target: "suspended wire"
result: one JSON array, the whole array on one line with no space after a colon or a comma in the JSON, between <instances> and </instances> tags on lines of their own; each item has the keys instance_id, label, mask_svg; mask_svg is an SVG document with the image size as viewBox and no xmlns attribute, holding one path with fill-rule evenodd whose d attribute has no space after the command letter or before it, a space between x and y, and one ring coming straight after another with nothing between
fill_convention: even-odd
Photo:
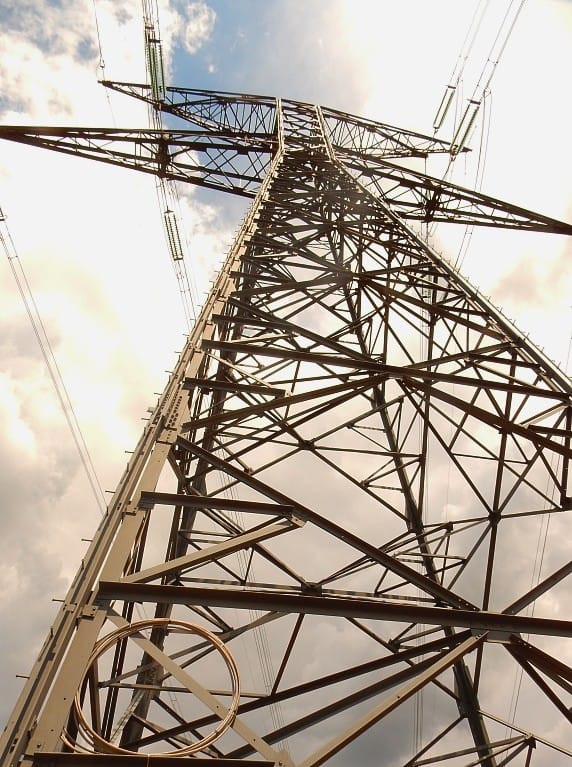
<instances>
[{"instance_id":1,"label":"suspended wire","mask_svg":"<svg viewBox=\"0 0 572 767\"><path fill-rule=\"evenodd\" d=\"M477 116L482 106L483 115L475 181L476 191L481 191L483 182L491 127L492 103L492 93L490 87L495 73L526 0L522 0L509 23L515 2L510 0L487 57L466 107L459 121L459 98L455 104L455 119L449 159L443 178L450 176L453 160L464 149L474 130ZM482 26L484 15L489 3L481 1L474 14L451 78L435 116L433 126L435 135L443 124L454 97L462 84L462 76L471 51ZM550 521L550 514L547 521L543 518L540 526L535 559L531 580L531 587L540 581ZM509 721L514 722L518 705L523 675L523 671L521 667L515 676L509 712ZM454 265L457 269L461 267L468 251L475 225L467 225ZM416 740L420 738L419 725L416 720ZM531 607L533 613L535 603ZM570 341L572 349L572 335Z\"/></svg>"},{"instance_id":2,"label":"suspended wire","mask_svg":"<svg viewBox=\"0 0 572 767\"><path fill-rule=\"evenodd\" d=\"M545 556L547 542L551 519L551 513L542 515L537 538L537 543L529 589L530 590L540 583ZM508 722L514 725L519 701L523 677L523 669L520 665L515 674L509 710ZM551 455L550 468L555 475L559 473L562 457L558 455L555 471L554 466L555 455ZM526 608L525 615L534 616L536 604L535 599ZM552 482L551 502L553 507L556 490L556 485ZM505 731L508 737L514 731L508 725ZM550 478L547 478L545 495L548 495Z\"/></svg>"},{"instance_id":3,"label":"suspended wire","mask_svg":"<svg viewBox=\"0 0 572 767\"><path fill-rule=\"evenodd\" d=\"M185 261L185 251L180 233L182 217L180 211L181 205L175 181L159 177L156 188L158 198L163 214L163 223L165 234L177 280L188 326L190 330L196 316L199 302L195 283L189 276ZM163 130L163 123L160 105L166 96L165 73L157 3L150 0L142 0L145 41L145 53L148 81L155 104L148 104L149 125L156 130ZM264 625L253 628L254 640L264 684L267 694L271 691L275 674L273 666L267 634ZM248 572L255 578L252 565L248 560L247 551L239 550L238 555L241 576L245 579ZM285 723L279 703L269 706L273 727L278 728ZM255 611L250 611L252 621L256 616ZM237 524L241 524L240 517L236 515ZM236 491L232 488L228 491L231 495Z\"/></svg>"},{"instance_id":4,"label":"suspended wire","mask_svg":"<svg viewBox=\"0 0 572 767\"><path fill-rule=\"evenodd\" d=\"M431 357L431 317L430 304L434 303L436 291L435 287L422 287L422 294L423 306L420 314L419 327L419 360L428 361ZM420 505L419 510L421 517L421 522L424 529L430 515L429 504L429 479L430 441L425 439L425 427L423 419L419 418L418 427L419 455L424 457L424 478ZM427 700L427 690L421 689L414 696L414 719L412 732L413 750L415 754L419 753L423 744L424 718ZM419 633L415 637L414 643L416 647L422 648L426 640L423 635L425 624L418 624ZM416 568L419 573L424 573L423 558L422 555ZM418 542L419 546L428 544L425 538L419 538ZM418 600L422 598L422 591L418 586L416 590ZM425 655L420 652L419 659L420 663L424 660ZM429 229L427 225L426 239L429 240Z\"/></svg>"},{"instance_id":5,"label":"suspended wire","mask_svg":"<svg viewBox=\"0 0 572 767\"><path fill-rule=\"evenodd\" d=\"M61 372L25 272L3 214L0 209L0 242L4 251L38 343L58 400L71 433L76 448L93 494L101 514L105 514L106 506L105 496L99 480Z\"/></svg>"},{"instance_id":6,"label":"suspended wire","mask_svg":"<svg viewBox=\"0 0 572 767\"><path fill-rule=\"evenodd\" d=\"M198 302L193 299L196 293L191 286L184 259L184 250L180 235L180 206L176 186L174 181L158 177L156 183L156 193L159 206L163 213L162 219L163 229L171 257L171 262L179 288L187 329L190 333L197 314L196 306ZM142 0L145 54L145 62L148 82L156 105L166 98L165 75L159 21L159 11L157 3L149 0ZM153 105L148 104L148 118L150 127L155 130L162 130L163 126L161 111ZM177 698L173 693L169 693L169 699L174 710L181 712Z\"/></svg>"},{"instance_id":7,"label":"suspended wire","mask_svg":"<svg viewBox=\"0 0 572 767\"><path fill-rule=\"evenodd\" d=\"M434 133L436 134L441 127L449 110L454 97L461 82L464 71L476 39L480 31L485 13L489 4L490 0L480 0L471 20L470 24L464 39L454 68L440 104L435 115L433 122ZM455 105L458 110L458 98ZM456 125L457 114L454 121Z\"/></svg>"},{"instance_id":8,"label":"suspended wire","mask_svg":"<svg viewBox=\"0 0 572 767\"><path fill-rule=\"evenodd\" d=\"M96 32L98 42L99 54L100 55L99 62L99 66L103 73L105 70L105 64L102 47L100 31L99 23L96 5L96 0L92 0Z\"/></svg>"},{"instance_id":9,"label":"suspended wire","mask_svg":"<svg viewBox=\"0 0 572 767\"><path fill-rule=\"evenodd\" d=\"M483 183L490 135L492 115L492 93L488 90L483 98L483 119L480 138L477 162L476 179L475 188L477 192L481 192ZM462 266L469 249L474 231L475 224L467 224L465 228L457 256L454 262L454 267L460 269Z\"/></svg>"},{"instance_id":10,"label":"suspended wire","mask_svg":"<svg viewBox=\"0 0 572 767\"><path fill-rule=\"evenodd\" d=\"M476 189L480 192L482 188L484 177L490 132L492 117L492 92L488 89L483 96L483 129L481 133L481 138L479 147L476 176Z\"/></svg>"},{"instance_id":11,"label":"suspended wire","mask_svg":"<svg viewBox=\"0 0 572 767\"><path fill-rule=\"evenodd\" d=\"M542 515L537 540L537 544L529 591L540 583L545 556L547 542L551 519L551 514ZM516 717L523 677L523 669L520 665L515 677L509 710L508 721L513 724ZM571 332L568 345L565 367L565 371L568 372L572 350L572 332ZM550 462L551 472L556 476L560 471L562 456L558 456L556 468L554 471L554 454ZM526 609L526 614L534 615L536 604L536 599ZM556 488L553 482L552 486L551 499L553 506ZM547 478L546 491L544 495L548 495L550 478ZM506 730L507 736L514 731L507 726Z\"/></svg>"},{"instance_id":12,"label":"suspended wire","mask_svg":"<svg viewBox=\"0 0 572 767\"><path fill-rule=\"evenodd\" d=\"M267 695L271 693L275 677L275 671L266 628L263 624L250 629L254 639L263 685ZM237 553L239 571L243 582L250 576L251 580L256 581L255 567L245 549L240 549ZM268 708L272 725L275 729L279 729L285 725L282 706L279 702L270 704ZM243 514L239 512L228 512L240 529L245 529ZM233 486L224 490L225 496L238 501L238 494ZM249 617L252 624L261 616L257 611L249 609ZM289 752L288 740L281 740L279 746ZM255 677L250 662L250 653L246 653L252 677ZM219 471L220 482L224 485L224 475ZM219 452L224 458L224 452L221 447Z\"/></svg>"},{"instance_id":13,"label":"suspended wire","mask_svg":"<svg viewBox=\"0 0 572 767\"><path fill-rule=\"evenodd\" d=\"M549 512L541 517L537 541L535 556L529 589L530 590L540 583L545 556L549 530L552 517ZM523 668L519 667L514 681L508 720L513 725L516 717L523 677ZM555 476L560 473L563 457L552 454L550 462L551 473ZM552 489L550 498L553 506L556 492L556 485L550 482L550 477L547 477L545 495L548 496L551 483ZM536 599L526 608L526 615L534 616L536 605ZM572 350L572 334L571 334L568 347L566 362L567 371ZM507 726L506 733L513 732ZM556 467L553 465L556 460Z\"/></svg>"},{"instance_id":14,"label":"suspended wire","mask_svg":"<svg viewBox=\"0 0 572 767\"><path fill-rule=\"evenodd\" d=\"M506 47L526 0L521 0L507 31L503 32L516 0L511 0L502 21L490 50L489 54L473 93L472 99L488 90L498 65L501 59ZM490 71L485 83L481 86L483 79L486 75L487 65L490 65ZM498 53L495 54L495 49L502 38Z\"/></svg>"},{"instance_id":15,"label":"suspended wire","mask_svg":"<svg viewBox=\"0 0 572 767\"><path fill-rule=\"evenodd\" d=\"M144 23L154 26L158 34L160 30L159 21L159 8L157 0L142 0Z\"/></svg>"},{"instance_id":16,"label":"suspended wire","mask_svg":"<svg viewBox=\"0 0 572 767\"><path fill-rule=\"evenodd\" d=\"M181 238L182 220L180 213L180 200L175 181L158 176L156 187L159 204L163 213L163 227L183 307L187 328L190 331L197 315L197 307L199 303L198 292L193 279L189 276L185 259L185 250L189 251L187 237ZM151 89L154 104L148 103L148 117L150 125L154 130L163 130L163 121L160 106L166 97L165 71L160 31L158 4L152 0L142 0L145 46L145 56L148 84Z\"/></svg>"},{"instance_id":17,"label":"suspended wire","mask_svg":"<svg viewBox=\"0 0 572 767\"><path fill-rule=\"evenodd\" d=\"M460 121L455 130L451 145L451 156L456 156L466 145L471 135L476 119L481 107L484 93L488 91L497 68L526 0L521 0L511 22L509 20L513 12L515 0L510 0L509 4L497 32L472 94L468 101L467 106Z\"/></svg>"},{"instance_id":18,"label":"suspended wire","mask_svg":"<svg viewBox=\"0 0 572 767\"><path fill-rule=\"evenodd\" d=\"M98 43L99 55L99 62L98 67L101 71L101 75L100 80L104 81L106 80L105 67L105 62L101 38L99 21L96 4L96 0L92 0L93 9L96 33ZM117 127L115 116L110 97L110 93L108 88L105 89L106 98L114 127Z\"/></svg>"},{"instance_id":19,"label":"suspended wire","mask_svg":"<svg viewBox=\"0 0 572 767\"><path fill-rule=\"evenodd\" d=\"M495 73L526 0L520 0L518 7L514 12L515 0L510 0L482 68L471 96L467 101L467 105L459 120L459 102L456 103L453 133L447 166L442 176L443 181L451 178L454 160L464 149L475 129L477 117L482 107L484 113L481 125L481 132L476 174L475 188L481 192L491 127L492 101L492 92L490 87ZM462 88L462 76L470 53L481 28L489 2L482 0L474 13L453 73L455 91ZM474 226L467 224L454 265L458 269L465 259L472 237ZM438 226L434 222L427 234L432 235ZM444 120L444 114L435 131L440 128ZM489 98L489 108L486 114L486 103ZM438 109L434 124L437 124Z\"/></svg>"}]
</instances>

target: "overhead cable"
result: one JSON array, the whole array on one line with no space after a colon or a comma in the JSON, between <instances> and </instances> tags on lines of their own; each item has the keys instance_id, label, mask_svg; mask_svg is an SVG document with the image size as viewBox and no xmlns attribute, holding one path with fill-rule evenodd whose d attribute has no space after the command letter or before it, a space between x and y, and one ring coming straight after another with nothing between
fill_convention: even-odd
<instances>
[{"instance_id":1,"label":"overhead cable","mask_svg":"<svg viewBox=\"0 0 572 767\"><path fill-rule=\"evenodd\" d=\"M100 27L96 4L96 0L92 0L93 9L95 26L99 52L99 67L101 70L101 81L106 81L105 66L105 61L104 57L100 31ZM116 126L116 121L108 89L106 89L106 97L114 128Z\"/></svg>"},{"instance_id":2,"label":"overhead cable","mask_svg":"<svg viewBox=\"0 0 572 767\"><path fill-rule=\"evenodd\" d=\"M186 239L180 235L183 230L180 213L180 201L176 185L173 180L158 176L156 188L159 202L162 212L162 223L174 273L178 284L188 331L190 331L197 315L198 297L196 287L187 270L185 259L185 251L188 247ZM149 123L154 130L163 130L161 106L166 97L165 66L160 32L158 6L154 0L142 0L143 12L145 56L148 84L151 90L153 101L148 107Z\"/></svg>"},{"instance_id":3,"label":"overhead cable","mask_svg":"<svg viewBox=\"0 0 572 767\"><path fill-rule=\"evenodd\" d=\"M449 110L462 78L465 67L482 24L484 15L491 0L480 0L471 20L468 30L463 42L454 68L433 121L434 132L436 133L441 127Z\"/></svg>"},{"instance_id":4,"label":"overhead cable","mask_svg":"<svg viewBox=\"0 0 572 767\"><path fill-rule=\"evenodd\" d=\"M8 261L14 278L38 343L58 400L69 428L77 451L85 471L91 489L101 514L105 513L106 505L105 496L97 475L92 459L82 432L60 369L25 272L7 225L5 217L0 209L0 242Z\"/></svg>"},{"instance_id":5,"label":"overhead cable","mask_svg":"<svg viewBox=\"0 0 572 767\"><path fill-rule=\"evenodd\" d=\"M511 0L507 8L471 96L455 131L451 144L450 155L454 157L465 148L473 130L477 116L481 108L485 92L489 91L496 70L526 0L521 0L515 13L514 9L515 1Z\"/></svg>"}]
</instances>

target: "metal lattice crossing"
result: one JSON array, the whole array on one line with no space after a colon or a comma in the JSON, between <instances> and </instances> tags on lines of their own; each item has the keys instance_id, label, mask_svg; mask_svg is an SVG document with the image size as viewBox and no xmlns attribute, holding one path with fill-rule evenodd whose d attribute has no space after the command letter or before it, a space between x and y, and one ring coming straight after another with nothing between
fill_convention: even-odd
<instances>
[{"instance_id":1,"label":"metal lattice crossing","mask_svg":"<svg viewBox=\"0 0 572 767\"><path fill-rule=\"evenodd\" d=\"M444 221L571 234L571 226L401 166L401 160L449 150L443 141L308 104L262 97L172 88L158 107L193 124L192 130L142 131L4 127L0 136L254 198L246 218L57 617L2 739L2 765L161 764L173 754L200 764L314 765L366 763L366 752L385 765L541 765L570 753L537 722L570 721L571 670L559 657L572 625L557 612L571 567L561 546L548 551L549 575L533 583L531 548L540 525L550 519L557 542L569 531L572 410L570 381L416 233L410 222ZM433 712L421 743L411 739L412 698L422 695ZM512 680L522 672L526 704L506 723ZM108 86L152 102L149 87L109 82ZM138 604L153 618L141 620L135 613Z\"/></svg>"}]
</instances>

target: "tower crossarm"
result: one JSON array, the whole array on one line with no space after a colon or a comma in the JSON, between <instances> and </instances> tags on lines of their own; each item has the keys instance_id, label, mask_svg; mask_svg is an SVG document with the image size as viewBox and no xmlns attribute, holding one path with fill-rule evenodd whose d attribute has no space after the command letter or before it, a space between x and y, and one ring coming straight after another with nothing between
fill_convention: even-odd
<instances>
[{"instance_id":1,"label":"tower crossarm","mask_svg":"<svg viewBox=\"0 0 572 767\"><path fill-rule=\"evenodd\" d=\"M136 98L152 105L164 112L172 114L196 125L210 128L227 130L244 135L255 136L271 136L275 133L277 98L254 95L245 95L227 92L218 92L196 89L169 87L165 89L165 100L157 102L153 95L151 86L144 84L104 81L103 85L111 89Z\"/></svg>"},{"instance_id":2,"label":"tower crossarm","mask_svg":"<svg viewBox=\"0 0 572 767\"><path fill-rule=\"evenodd\" d=\"M215 111L213 95L209 109L205 106L200 118L201 130L130 130L105 128L6 126L0 127L0 138L88 158L175 180L248 197L254 197L267 170L270 158L275 154L283 137L287 146L306 145L313 139L298 126L311 124L307 117L316 110L298 102L277 100L272 110L276 127L270 131L268 114L264 115L258 103L259 113L255 119L252 110L247 120L245 110L240 124L231 120L228 106L218 103ZM338 161L372 193L379 197L402 219L423 222L443 222L564 234L572 234L572 225L402 166L383 159L382 140L372 138L370 147L364 147L367 122L332 124L331 110L323 112L325 131L331 130L328 142ZM391 140L403 143L403 131ZM279 136L278 125L284 124L284 136ZM265 101L263 105L267 111L272 107ZM286 121L276 117L290 116Z\"/></svg>"},{"instance_id":3,"label":"tower crossarm","mask_svg":"<svg viewBox=\"0 0 572 767\"><path fill-rule=\"evenodd\" d=\"M244 135L255 137L275 135L276 129L276 119L277 101L274 97L173 87L165 88L165 99L159 102L154 99L150 85L109 81L103 81L106 87L142 100L167 113L199 126L228 130ZM402 157L425 157L431 153L446 153L451 150L448 142L409 130L360 117L333 108L323 108L326 130L334 148L352 151L365 156L397 158ZM314 108L312 104L288 99L282 102L290 109L311 113Z\"/></svg>"},{"instance_id":4,"label":"tower crossarm","mask_svg":"<svg viewBox=\"0 0 572 767\"><path fill-rule=\"evenodd\" d=\"M344 165L363 185L390 205L391 209L404 219L430 223L441 222L487 226L572 235L572 225L537 213L518 206L423 173L391 163L371 155L366 157L352 150L338 150L337 155Z\"/></svg>"},{"instance_id":5,"label":"tower crossarm","mask_svg":"<svg viewBox=\"0 0 572 767\"><path fill-rule=\"evenodd\" d=\"M325 130L335 151L350 151L368 157L426 157L430 154L449 153L450 143L423 134L345 113L334 109L322 107Z\"/></svg>"},{"instance_id":6,"label":"tower crossarm","mask_svg":"<svg viewBox=\"0 0 572 767\"><path fill-rule=\"evenodd\" d=\"M227 131L199 130L167 131L157 130L89 129L73 127L37 127L5 126L0 129L1 138L132 169L170 179L199 185L248 197L254 196L267 169L272 149L269 139L246 140Z\"/></svg>"}]
</instances>

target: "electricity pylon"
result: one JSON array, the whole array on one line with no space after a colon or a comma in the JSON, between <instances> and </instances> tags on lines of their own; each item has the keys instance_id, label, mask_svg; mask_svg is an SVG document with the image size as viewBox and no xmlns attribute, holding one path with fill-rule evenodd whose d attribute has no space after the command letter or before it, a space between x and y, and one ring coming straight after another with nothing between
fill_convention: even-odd
<instances>
[{"instance_id":1,"label":"electricity pylon","mask_svg":"<svg viewBox=\"0 0 572 767\"><path fill-rule=\"evenodd\" d=\"M571 573L565 529L569 529L572 410L570 381L412 228L411 222L449 222L572 234L571 226L415 171L409 159L450 149L443 141L309 104L263 97L170 88L155 106L189 123L193 129L133 131L72 128L3 127L0 136L249 197L253 202L66 597L2 738L2 765L162 764L174 755L193 764L315 765L552 764L569 752L559 724L570 719L571 670L563 660L572 622L563 618L565 578ZM149 87L109 82L108 86L153 103ZM549 525L542 574L533 560L537 539ZM524 701L510 700L514 683Z\"/></svg>"}]
</instances>

